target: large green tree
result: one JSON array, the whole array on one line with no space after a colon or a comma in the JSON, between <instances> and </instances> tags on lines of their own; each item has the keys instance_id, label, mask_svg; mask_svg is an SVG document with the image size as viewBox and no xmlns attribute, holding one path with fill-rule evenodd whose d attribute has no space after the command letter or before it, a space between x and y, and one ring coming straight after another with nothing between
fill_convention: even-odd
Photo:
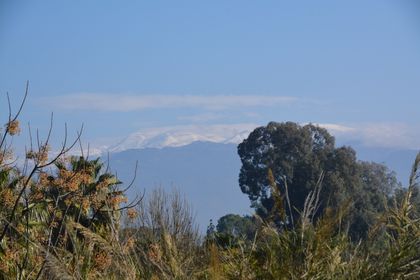
<instances>
[{"instance_id":1,"label":"large green tree","mask_svg":"<svg viewBox=\"0 0 420 280\"><path fill-rule=\"evenodd\" d=\"M349 147L335 147L335 140L326 129L310 124L302 126L292 122L281 123L271 122L266 126L256 128L238 147L238 153L241 159L242 165L239 177L239 182L242 192L248 195L253 206L262 218L272 217L272 212L275 207L277 194L284 204L290 204L283 216L279 215L275 218L278 224L292 227L292 221L297 219L304 207L305 199L322 177L321 188L319 195L319 209L316 213L321 214L327 207L334 211L347 210L348 216L347 224L353 236L358 237L363 236L367 228L367 224L371 222L371 213L380 211L383 207L384 201L395 187L397 183L394 175L383 165L357 162L355 151Z\"/></svg>"}]
</instances>

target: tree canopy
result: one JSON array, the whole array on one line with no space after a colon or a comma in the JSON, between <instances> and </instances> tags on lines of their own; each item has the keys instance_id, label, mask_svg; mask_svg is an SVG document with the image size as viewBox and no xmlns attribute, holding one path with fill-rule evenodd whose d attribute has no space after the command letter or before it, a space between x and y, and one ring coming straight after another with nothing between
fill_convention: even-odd
<instances>
[{"instance_id":1,"label":"tree canopy","mask_svg":"<svg viewBox=\"0 0 420 280\"><path fill-rule=\"evenodd\" d=\"M266 126L258 127L238 146L238 151L242 164L239 177L239 182L242 192L247 194L257 213L264 218L268 217L275 206L275 195L278 194L283 202L289 204L284 217L277 217L277 223L287 225L299 216L304 207L305 200L309 193L314 190L316 185L320 182L321 186L319 194L319 214L328 207L333 211L348 211L348 225L353 236L359 237L366 232L371 214L383 209L386 198L398 185L395 175L383 165L375 163L361 162L357 160L355 151L349 147L335 147L335 139L324 128L311 124L302 126L292 122L279 123L271 122Z\"/></svg>"}]
</instances>

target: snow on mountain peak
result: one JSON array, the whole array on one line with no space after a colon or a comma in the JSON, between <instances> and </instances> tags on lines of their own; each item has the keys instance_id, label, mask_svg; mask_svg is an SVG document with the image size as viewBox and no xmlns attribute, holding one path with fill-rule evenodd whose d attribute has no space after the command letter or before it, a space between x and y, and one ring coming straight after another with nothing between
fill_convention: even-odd
<instances>
[{"instance_id":1,"label":"snow on mountain peak","mask_svg":"<svg viewBox=\"0 0 420 280\"><path fill-rule=\"evenodd\" d=\"M117 144L109 147L107 150L110 152L118 152L130 149L153 148L176 147L184 146L192 143L198 141L220 143L231 143L238 144L249 135L250 132L258 126L254 124L238 124L226 125L193 125L181 126L163 127L144 129L140 131L133 133Z\"/></svg>"}]
</instances>

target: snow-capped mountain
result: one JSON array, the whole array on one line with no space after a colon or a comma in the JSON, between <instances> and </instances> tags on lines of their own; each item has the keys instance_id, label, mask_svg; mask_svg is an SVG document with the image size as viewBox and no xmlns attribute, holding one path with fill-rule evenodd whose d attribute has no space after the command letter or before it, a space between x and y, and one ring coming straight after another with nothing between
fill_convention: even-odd
<instances>
[{"instance_id":1,"label":"snow-capped mountain","mask_svg":"<svg viewBox=\"0 0 420 280\"><path fill-rule=\"evenodd\" d=\"M195 125L181 126L163 127L146 129L133 133L117 144L106 149L107 151L112 153L132 149L153 148L176 147L186 146L196 141L229 144L229 143L238 144L249 135L250 132L258 126L254 124L238 124L236 125L211 125L203 126Z\"/></svg>"},{"instance_id":2,"label":"snow-capped mountain","mask_svg":"<svg viewBox=\"0 0 420 280\"><path fill-rule=\"evenodd\" d=\"M203 233L210 219L216 220L223 215L228 213L245 214L252 213L247 196L242 193L239 187L238 178L241 166L240 158L237 154L237 144L247 138L250 132L259 125L241 124L239 125L209 125L205 126L193 125L144 129L128 136L117 144L103 149L109 152L109 163L112 171L116 173L120 180L126 183L132 181L137 161L138 169L133 188L128 192L130 199L144 191L149 192L156 187L170 189L174 186L179 188L196 210L196 217ZM370 147L361 142L348 142L348 135L352 136L353 128L330 125L320 125L327 128L334 135L338 135L337 146L350 145L357 151L358 158L362 160L384 163L396 172L403 185L407 185L407 180L411 165L416 155L416 150L376 147Z\"/></svg>"},{"instance_id":3,"label":"snow-capped mountain","mask_svg":"<svg viewBox=\"0 0 420 280\"><path fill-rule=\"evenodd\" d=\"M238 124L195 125L188 125L165 127L145 128L130 135L116 143L96 149L102 150L102 153L113 152L118 152L131 149L153 148L176 147L184 146L196 142L212 142L210 143L238 144L248 137L249 133L259 126L258 124L242 123ZM337 124L319 123L314 124L326 128L330 133L336 137L337 143L355 142L356 141L367 147L409 149L418 149L418 144L409 142L404 134L394 141L394 133L390 138L390 132L394 131L395 126L373 127L369 125L356 127Z\"/></svg>"}]
</instances>

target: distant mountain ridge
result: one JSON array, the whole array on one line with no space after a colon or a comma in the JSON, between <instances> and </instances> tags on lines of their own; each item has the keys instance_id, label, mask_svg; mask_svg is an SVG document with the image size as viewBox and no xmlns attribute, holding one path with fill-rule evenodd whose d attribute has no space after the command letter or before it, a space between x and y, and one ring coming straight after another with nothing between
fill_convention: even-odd
<instances>
[{"instance_id":1,"label":"distant mountain ridge","mask_svg":"<svg viewBox=\"0 0 420 280\"><path fill-rule=\"evenodd\" d=\"M248 137L249 133L258 125L252 124L240 124L238 125L218 125L202 126L194 125L184 126L164 127L147 129L131 134L120 142L106 149L110 153L133 149L155 148L174 147L179 147L188 145L195 142L207 142L227 144L238 144Z\"/></svg>"},{"instance_id":2,"label":"distant mountain ridge","mask_svg":"<svg viewBox=\"0 0 420 280\"><path fill-rule=\"evenodd\" d=\"M191 203L196 214L196 219L200 226L201 231L205 231L210 219L216 220L227 213L246 214L252 213L248 197L241 192L238 182L238 178L240 167L240 161L237 155L235 144L224 144L208 142L195 142L179 147L149 148L127 150L108 154L111 171L116 173L119 179L125 183L129 183L133 179L136 161L138 164L138 171L133 186L128 193L129 199L144 192L148 195L155 187L161 187L169 191L173 188L178 189L187 199Z\"/></svg>"},{"instance_id":3,"label":"distant mountain ridge","mask_svg":"<svg viewBox=\"0 0 420 280\"><path fill-rule=\"evenodd\" d=\"M137 176L133 187L129 192L129 197L133 198L135 194L141 194L145 189L147 195L153 188L162 187L168 190L174 187L179 189L191 203L196 213L196 217L202 231L204 231L210 219L216 220L227 213L246 214L252 213L248 197L240 191L238 180L241 163L237 151L237 145L232 143L223 143L195 141L186 145L170 147L131 149L109 153L111 171L116 172L122 182L128 183L133 179L136 161L139 165ZM386 164L392 170L396 171L398 179L406 186L408 181L408 176L417 151L413 150L400 150L388 148L371 148L355 144L351 146L356 150L358 159L368 161L373 161Z\"/></svg>"},{"instance_id":4,"label":"distant mountain ridge","mask_svg":"<svg viewBox=\"0 0 420 280\"><path fill-rule=\"evenodd\" d=\"M251 124L217 125L204 126L196 125L153 128L147 129L131 134L117 144L101 150L102 156L106 151L109 155L111 170L115 172L122 181L128 183L133 178L135 163L139 163L138 173L133 188L129 193L130 197L160 186L166 189L174 187L178 188L192 204L197 214L197 219L203 232L211 219L216 220L227 213L246 214L252 213L248 197L241 192L238 181L241 164L237 151L237 145L243 141L259 125ZM406 186L413 161L417 153L417 150L391 148L369 147L360 142L347 142L341 137L337 137L337 146L347 145L355 149L358 160L373 161L386 164L389 168L397 173L397 178ZM338 130L333 128L333 132Z\"/></svg>"}]
</instances>

